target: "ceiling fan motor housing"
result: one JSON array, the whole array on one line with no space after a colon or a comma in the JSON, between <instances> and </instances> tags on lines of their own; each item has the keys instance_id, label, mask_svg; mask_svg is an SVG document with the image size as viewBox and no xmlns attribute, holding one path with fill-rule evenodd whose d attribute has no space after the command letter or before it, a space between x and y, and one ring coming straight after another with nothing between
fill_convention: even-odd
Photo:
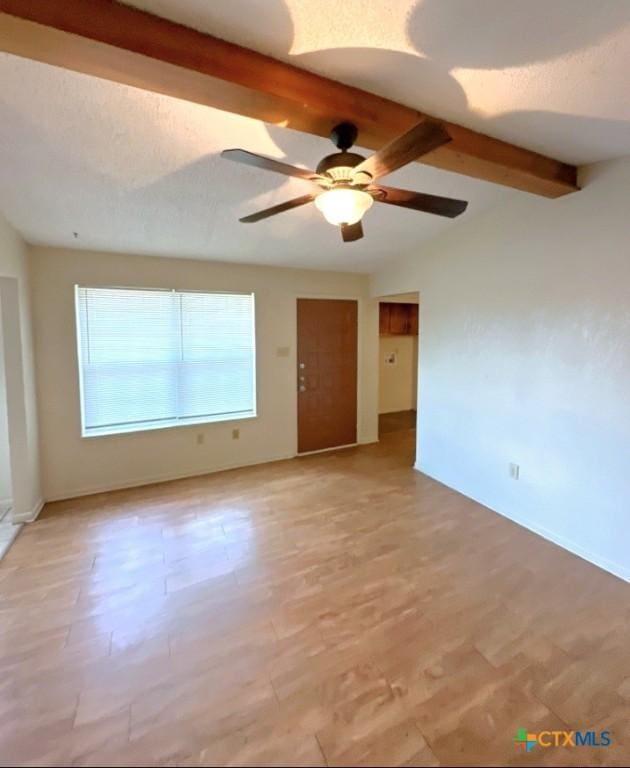
<instances>
[{"instance_id":1,"label":"ceiling fan motor housing","mask_svg":"<svg viewBox=\"0 0 630 768\"><path fill-rule=\"evenodd\" d=\"M321 175L325 174L331 177L334 181L347 182L351 181L351 170L366 159L362 156L352 152L341 151L327 156L322 159L317 166L316 172Z\"/></svg>"}]
</instances>

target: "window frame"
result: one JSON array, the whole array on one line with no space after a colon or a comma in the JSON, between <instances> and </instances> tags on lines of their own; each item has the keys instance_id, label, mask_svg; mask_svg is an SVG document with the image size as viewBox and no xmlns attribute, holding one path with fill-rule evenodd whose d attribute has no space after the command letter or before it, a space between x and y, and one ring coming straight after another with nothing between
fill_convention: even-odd
<instances>
[{"instance_id":1,"label":"window frame","mask_svg":"<svg viewBox=\"0 0 630 768\"><path fill-rule=\"evenodd\" d=\"M207 424L235 422L258 418L258 410L257 327L256 299L254 291L212 290L134 286L82 284L76 283L74 289L75 339L76 343L79 402L80 435L82 439L108 437L170 429L177 429ZM84 415L83 368L81 346L81 330L79 300L80 289L144 291L212 295L251 296L252 308L252 411L239 414L222 414L186 419L171 419L162 421L158 420L126 425L116 425L109 427L86 429Z\"/></svg>"}]
</instances>

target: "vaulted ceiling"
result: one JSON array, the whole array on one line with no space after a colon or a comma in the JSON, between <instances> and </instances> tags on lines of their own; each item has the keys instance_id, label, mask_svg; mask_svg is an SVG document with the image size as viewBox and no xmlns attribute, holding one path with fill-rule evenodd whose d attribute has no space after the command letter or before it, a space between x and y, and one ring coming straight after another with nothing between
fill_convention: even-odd
<instances>
[{"instance_id":1,"label":"vaulted ceiling","mask_svg":"<svg viewBox=\"0 0 630 768\"><path fill-rule=\"evenodd\" d=\"M4 54L0 56L0 209L29 241L55 245L273 264L370 271L399 255L417 251L421 243L458 223L391 207L375 206L364 219L365 239L354 244L340 244L338 234L311 205L254 225L239 225L237 217L302 193L304 183L221 161L217 153L234 145L310 167L334 148L326 140L183 101ZM385 2L314 0L232 0L228 3L208 3L201 0L135 0L136 6L434 114L570 163L584 163L630 154L630 102L627 98L630 51L630 3L625 0L512 0L389 0ZM471 200L467 218L518 192L414 163L387 178L388 184Z\"/></svg>"}]
</instances>

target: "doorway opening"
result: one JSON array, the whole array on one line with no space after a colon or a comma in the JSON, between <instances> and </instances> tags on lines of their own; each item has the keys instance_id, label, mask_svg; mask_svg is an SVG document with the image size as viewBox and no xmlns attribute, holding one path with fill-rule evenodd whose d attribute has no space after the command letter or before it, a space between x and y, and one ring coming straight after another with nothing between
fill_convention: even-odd
<instances>
[{"instance_id":1,"label":"doorway opening","mask_svg":"<svg viewBox=\"0 0 630 768\"><path fill-rule=\"evenodd\" d=\"M13 525L13 498L9 435L7 392L5 357L5 330L2 320L2 312L0 307L0 560L8 549L16 535L19 528Z\"/></svg>"},{"instance_id":2,"label":"doorway opening","mask_svg":"<svg viewBox=\"0 0 630 768\"><path fill-rule=\"evenodd\" d=\"M379 440L399 433L399 439L406 439L415 445L415 435L417 419L418 367L419 310L419 293L413 292L379 297Z\"/></svg>"}]
</instances>

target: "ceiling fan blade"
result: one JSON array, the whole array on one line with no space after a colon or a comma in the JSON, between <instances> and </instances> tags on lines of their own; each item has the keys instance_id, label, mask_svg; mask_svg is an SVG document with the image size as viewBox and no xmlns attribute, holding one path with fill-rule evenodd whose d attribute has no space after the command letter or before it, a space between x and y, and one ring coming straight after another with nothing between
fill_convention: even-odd
<instances>
[{"instance_id":1,"label":"ceiling fan blade","mask_svg":"<svg viewBox=\"0 0 630 768\"><path fill-rule=\"evenodd\" d=\"M243 164L256 167L285 175L301 178L311 181L316 181L319 177L315 172L307 169L303 169L286 163L241 149L229 149L222 152L221 157Z\"/></svg>"},{"instance_id":2,"label":"ceiling fan blade","mask_svg":"<svg viewBox=\"0 0 630 768\"><path fill-rule=\"evenodd\" d=\"M352 242L361 239L364 235L361 221L359 221L352 225L342 224L340 226L343 242Z\"/></svg>"},{"instance_id":3,"label":"ceiling fan blade","mask_svg":"<svg viewBox=\"0 0 630 768\"><path fill-rule=\"evenodd\" d=\"M417 124L404 134L393 140L354 168L354 175L363 172L369 173L373 179L386 175L444 144L450 142L451 138L443 126L433 120L425 119Z\"/></svg>"},{"instance_id":4,"label":"ceiling fan blade","mask_svg":"<svg viewBox=\"0 0 630 768\"><path fill-rule=\"evenodd\" d=\"M303 205L311 202L315 199L316 195L312 194L308 194L285 202L241 218L238 220L243 223L253 223L277 214Z\"/></svg>"},{"instance_id":5,"label":"ceiling fan blade","mask_svg":"<svg viewBox=\"0 0 630 768\"><path fill-rule=\"evenodd\" d=\"M377 189L384 193L384 196L375 195L375 201L408 208L414 210L451 218L455 218L466 210L468 203L462 200L411 191L379 185Z\"/></svg>"}]
</instances>

